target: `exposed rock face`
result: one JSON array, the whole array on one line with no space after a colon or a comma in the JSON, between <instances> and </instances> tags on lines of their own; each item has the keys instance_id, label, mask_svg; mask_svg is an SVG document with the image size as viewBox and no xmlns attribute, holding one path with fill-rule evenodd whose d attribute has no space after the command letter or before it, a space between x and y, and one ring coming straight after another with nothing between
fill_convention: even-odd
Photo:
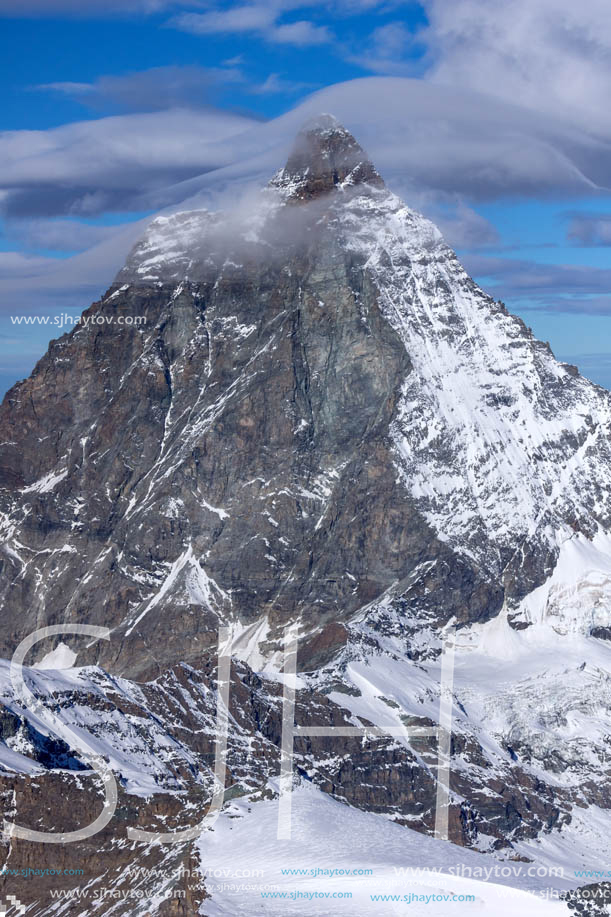
<instances>
[{"instance_id":1,"label":"exposed rock face","mask_svg":"<svg viewBox=\"0 0 611 917\"><path fill-rule=\"evenodd\" d=\"M285 167L271 181L272 186L288 191L289 200L302 201L324 196L334 191L339 184L346 186L367 184L373 187L384 188L383 180L352 135L330 115L322 115L303 128Z\"/></svg>"},{"instance_id":2,"label":"exposed rock face","mask_svg":"<svg viewBox=\"0 0 611 917\"><path fill-rule=\"evenodd\" d=\"M440 697L436 661L447 624L457 625L468 649L490 621L509 646L544 620L556 634L607 636L611 630L611 564L605 566L611 507L610 395L561 363L514 317L475 286L433 226L392 195L354 138L328 115L304 128L287 163L245 213L186 212L156 218L106 295L86 311L81 326L53 343L29 379L13 387L0 407L0 654L8 657L31 631L51 624L91 624L111 628L109 642L67 637L81 664L100 664L67 685L60 679L44 702L102 739L122 783L126 818L177 823L180 798L190 806L210 798L215 731L212 683L218 627L234 626L233 728L226 785L235 792L261 794L279 767L281 688L265 667L277 668L285 626L300 625L299 669L306 673L297 703L297 722L320 726L375 723L434 725ZM586 692L609 714L608 686L596 666L582 675L572 661L546 681L519 672L520 692L495 664L492 696L463 677L454 726L449 837L457 844L500 848L569 822L574 804L609 807L606 736L593 733L587 765L579 741L553 738L566 721L562 704L587 717ZM312 738L295 739L297 771L336 797L423 831L432 831L435 796L435 742ZM4 685L0 753L7 772L46 774L58 799L68 778L56 769L83 766L58 736L43 737ZM30 779L12 776L5 781L24 817L35 812ZM206 892L196 888L191 905L173 901L155 914L195 913ZM103 840L116 875L126 866L110 839ZM30 653L32 663L57 645L45 640ZM570 556L568 582L559 575L558 556ZM528 717L540 705L544 728ZM126 742L131 769L118 753Z\"/></svg>"},{"instance_id":3,"label":"exposed rock face","mask_svg":"<svg viewBox=\"0 0 611 917\"><path fill-rule=\"evenodd\" d=\"M33 917L48 917L52 913L80 917L86 914L144 917L153 913L162 917L195 917L207 896L203 879L197 873L199 860L191 857L187 844L176 845L172 848L135 847L125 842L124 826L128 823L153 831L155 824L180 825L182 807L199 803L197 796L186 796L181 799L160 793L153 806L141 799L121 793L115 819L104 831L79 844L43 846L23 840L0 844L3 872L0 882L0 901L13 894ZM41 777L34 781L16 777L3 780L5 815L44 831L72 830L93 820L99 813L99 793L91 778L85 778L77 785L60 772Z\"/></svg>"},{"instance_id":4,"label":"exposed rock face","mask_svg":"<svg viewBox=\"0 0 611 917\"><path fill-rule=\"evenodd\" d=\"M353 137L327 117L304 130L289 161L247 217L194 212L156 219L107 295L84 314L90 322L53 343L31 377L8 392L0 413L0 471L4 540L0 586L3 603L1 641L5 656L25 634L44 623L83 622L113 627L113 642L79 657L131 675L154 675L176 660L194 661L214 640L218 621L268 621L270 647L285 623L300 618L307 633L346 619L391 588L398 603L409 580L406 627L484 620L497 614L504 599L515 604L550 572L562 537L608 519L609 395L567 370L514 318L474 286L433 227L390 194ZM125 325L132 316L146 316L146 325Z\"/></svg>"},{"instance_id":5,"label":"exposed rock face","mask_svg":"<svg viewBox=\"0 0 611 917\"><path fill-rule=\"evenodd\" d=\"M434 594L433 621L486 619L500 610L502 585L439 539L398 475L389 428L396 421L402 383L412 372L409 353L379 307L380 294L366 268L366 255L347 249L336 209L339 203L389 196L359 147L344 130L306 131L280 180L262 196L261 212L245 226L204 213L157 219L106 297L85 313L96 321L146 314L146 327L90 324L55 342L30 379L11 390L2 406L2 475L7 541L2 563L3 653L8 656L21 636L43 623L84 622L113 627L112 645L96 647L97 661L129 675L156 674L176 660L193 661L215 639L219 619L249 623L267 616L271 641L286 622L302 617L309 632L344 619L427 565L419 600ZM311 204L287 205L315 195L328 179L335 192ZM296 178L304 155L312 165L299 191Z\"/></svg>"},{"instance_id":6,"label":"exposed rock face","mask_svg":"<svg viewBox=\"0 0 611 917\"><path fill-rule=\"evenodd\" d=\"M611 883L603 882L584 886L562 896L566 900L569 913L586 917L607 917L611 900Z\"/></svg>"}]
</instances>

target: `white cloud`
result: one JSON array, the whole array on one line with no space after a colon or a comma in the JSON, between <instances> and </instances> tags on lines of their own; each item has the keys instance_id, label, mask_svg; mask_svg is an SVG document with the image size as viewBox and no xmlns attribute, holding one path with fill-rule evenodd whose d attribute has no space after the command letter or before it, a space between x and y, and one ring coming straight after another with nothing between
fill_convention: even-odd
<instances>
[{"instance_id":1,"label":"white cloud","mask_svg":"<svg viewBox=\"0 0 611 917\"><path fill-rule=\"evenodd\" d=\"M277 24L271 29L266 32L266 37L271 41L277 43L283 43L302 47L320 45L332 41L332 34L326 26L318 26L309 21L301 20L286 24Z\"/></svg>"},{"instance_id":2,"label":"white cloud","mask_svg":"<svg viewBox=\"0 0 611 917\"><path fill-rule=\"evenodd\" d=\"M568 239L578 244L590 246L611 246L611 214L583 213L569 213L570 223L567 234Z\"/></svg>"},{"instance_id":3,"label":"white cloud","mask_svg":"<svg viewBox=\"0 0 611 917\"><path fill-rule=\"evenodd\" d=\"M511 0L424 0L431 26L421 36L428 46L432 62L429 78L437 82L478 90L563 119L568 123L602 131L607 135L611 132L611 112L608 102L611 86L611 19L608 0Z\"/></svg>"},{"instance_id":4,"label":"white cloud","mask_svg":"<svg viewBox=\"0 0 611 917\"><path fill-rule=\"evenodd\" d=\"M285 79L276 73L271 73L262 84L255 85L251 84L248 89L249 92L256 95L281 94L290 94L313 88L311 84Z\"/></svg>"},{"instance_id":5,"label":"white cloud","mask_svg":"<svg viewBox=\"0 0 611 917\"><path fill-rule=\"evenodd\" d=\"M101 76L94 83L70 82L54 82L33 87L38 90L56 92L70 96L92 109L106 109L110 106L128 111L156 111L184 105L203 108L209 99L212 90L217 86L245 82L245 77L236 66L207 68L196 66L161 66L118 76L112 75Z\"/></svg>"},{"instance_id":6,"label":"white cloud","mask_svg":"<svg viewBox=\"0 0 611 917\"><path fill-rule=\"evenodd\" d=\"M0 253L0 275L2 279L0 313L5 314L36 313L52 310L56 312L66 308L83 308L101 295L109 286L114 276L124 262L126 254L143 231L149 220L145 219L125 226L115 227L113 233L106 239L80 254L64 259L25 256L15 252Z\"/></svg>"},{"instance_id":7,"label":"white cloud","mask_svg":"<svg viewBox=\"0 0 611 917\"><path fill-rule=\"evenodd\" d=\"M215 10L201 14L189 13L184 13L177 16L170 23L177 28L198 35L204 35L224 33L232 33L236 34L263 30L272 26L276 18L277 12L268 5L245 5L235 6L225 10Z\"/></svg>"},{"instance_id":8,"label":"white cloud","mask_svg":"<svg viewBox=\"0 0 611 917\"><path fill-rule=\"evenodd\" d=\"M153 14L177 6L201 7L205 4L199 0L141 0L0 0L0 15L17 17L28 16L53 16L59 14L73 15L82 18L105 15L120 15L134 13Z\"/></svg>"},{"instance_id":9,"label":"white cloud","mask_svg":"<svg viewBox=\"0 0 611 917\"><path fill-rule=\"evenodd\" d=\"M221 10L213 10L202 14L192 13L182 13L171 19L169 25L181 30L197 35L256 33L270 42L305 47L323 44L332 41L332 36L327 26L319 26L307 20L285 23L277 22L284 9L280 6L269 4L249 4L236 6ZM305 4L299 3L288 4L289 8L299 8Z\"/></svg>"},{"instance_id":10,"label":"white cloud","mask_svg":"<svg viewBox=\"0 0 611 917\"><path fill-rule=\"evenodd\" d=\"M197 192L213 197L234 182L264 181L281 164L291 140L306 117L324 110L333 111L361 140L388 181L409 201L423 204L436 219L448 219L435 201L491 199L500 196L590 193L598 184L611 185L611 151L608 144L553 119L468 91L397 78L366 78L330 87L313 94L295 110L267 124L250 119L212 111L176 110L100 118L45 131L21 131L0 133L0 210L10 217L36 219L53 217L93 215L109 210L152 210L173 205ZM453 204L451 241L465 246L485 239L489 230L478 223L472 211ZM290 91L275 75L251 91Z\"/></svg>"},{"instance_id":11,"label":"white cloud","mask_svg":"<svg viewBox=\"0 0 611 917\"><path fill-rule=\"evenodd\" d=\"M567 312L591 314L611 314L611 270L582 265L547 264L523 259L493 257L476 254L470 254L462 257L466 267L473 277L483 278L483 285L491 294L511 303L520 303L522 308L531 308L551 312Z\"/></svg>"},{"instance_id":12,"label":"white cloud","mask_svg":"<svg viewBox=\"0 0 611 917\"><path fill-rule=\"evenodd\" d=\"M575 132L572 125L472 91L410 79L371 77L335 85L312 95L290 117L292 125L305 113L330 110L344 121L369 150L380 169L409 196L411 189L463 194L472 200L514 195L544 196L559 193L591 193L597 185L611 185L611 146L582 132ZM288 115L278 121L288 123Z\"/></svg>"},{"instance_id":13,"label":"white cloud","mask_svg":"<svg viewBox=\"0 0 611 917\"><path fill-rule=\"evenodd\" d=\"M22 131L0 134L0 207L14 217L35 219L44 234L46 217L84 214L107 208L136 211L225 205L250 186L263 184L285 160L293 138L304 121L322 111L332 111L362 143L392 189L442 224L452 244L466 248L495 242L494 230L474 213L469 201L518 195L590 194L600 180L611 186L611 152L609 145L557 119L471 91L406 79L373 77L340 84L316 92L289 113L267 123L217 113L179 110L103 118L41 132ZM81 255L48 265L33 276L34 262L11 262L11 276L3 280L2 301L36 306L60 303L85 305L109 284L140 228L127 227ZM574 299L605 295L611 287L611 273L586 268L571 271L500 259L471 266L481 277L485 267L499 295L523 298L533 290L543 303L561 297L563 287Z\"/></svg>"},{"instance_id":14,"label":"white cloud","mask_svg":"<svg viewBox=\"0 0 611 917\"><path fill-rule=\"evenodd\" d=\"M412 36L409 30L400 22L391 22L374 30L372 34L372 44L378 56L385 58L395 58L402 55L411 42Z\"/></svg>"},{"instance_id":15,"label":"white cloud","mask_svg":"<svg viewBox=\"0 0 611 917\"><path fill-rule=\"evenodd\" d=\"M91 247L117 234L117 226L92 225L75 219L34 219L14 221L6 227L12 239L19 241L26 249L30 249L63 252L79 252Z\"/></svg>"},{"instance_id":16,"label":"white cloud","mask_svg":"<svg viewBox=\"0 0 611 917\"><path fill-rule=\"evenodd\" d=\"M81 82L61 81L38 85L34 88L38 90L59 92L67 95L76 96L91 93L94 84Z\"/></svg>"},{"instance_id":17,"label":"white cloud","mask_svg":"<svg viewBox=\"0 0 611 917\"><path fill-rule=\"evenodd\" d=\"M366 47L362 53L349 55L349 59L360 66L373 72L388 75L407 75L414 72L415 63L405 57L414 40L412 33L400 22L392 22L373 30Z\"/></svg>"},{"instance_id":18,"label":"white cloud","mask_svg":"<svg viewBox=\"0 0 611 917\"><path fill-rule=\"evenodd\" d=\"M611 295L604 295L602 296L584 296L580 298L572 297L564 297L560 296L545 305L545 311L562 312L577 314L607 316L611 316Z\"/></svg>"},{"instance_id":19,"label":"white cloud","mask_svg":"<svg viewBox=\"0 0 611 917\"><path fill-rule=\"evenodd\" d=\"M4 278L10 278L14 276L20 277L34 277L39 275L49 268L50 266L57 267L57 262L53 259L37 256L25 255L19 252L0 251L0 271Z\"/></svg>"},{"instance_id":20,"label":"white cloud","mask_svg":"<svg viewBox=\"0 0 611 917\"><path fill-rule=\"evenodd\" d=\"M234 138L257 122L247 118L214 111L170 110L164 112L124 115L80 122L45 131L13 131L0 134L0 159L4 165L0 177L0 188L5 192L0 207L11 216L35 216L93 214L109 209L132 209L137 199L151 190L206 171L230 161L235 157Z\"/></svg>"},{"instance_id":21,"label":"white cloud","mask_svg":"<svg viewBox=\"0 0 611 917\"><path fill-rule=\"evenodd\" d=\"M209 0L0 0L0 16L33 16L70 15L82 18L91 17L98 17L102 15L117 16L136 13L151 14L167 11L196 10L209 12L215 4ZM343 15L358 14L386 6L385 0L337 0L333 10L327 11L331 16L336 9ZM271 0L268 4L260 4L262 9L267 5L279 11L286 11L317 6L326 6L322 0ZM229 11L236 7L241 8L257 5L242 2L229 7ZM222 9L217 12L223 13Z\"/></svg>"},{"instance_id":22,"label":"white cloud","mask_svg":"<svg viewBox=\"0 0 611 917\"><path fill-rule=\"evenodd\" d=\"M207 172L213 185L219 178L219 169L234 163L247 172L265 153L270 173L279 165L278 137L287 145L307 115L330 109L370 148L378 165L406 195L428 191L463 195L474 200L514 194L588 193L599 184L611 185L611 149L583 132L580 136L562 122L468 91L399 78L367 78L333 86L313 94L294 111L269 124L216 111L178 109L89 120L46 131L20 131L0 133L0 209L10 216L33 217L92 215L107 210L151 209L176 202L183 190L164 190ZM200 184L211 185L205 175Z\"/></svg>"},{"instance_id":23,"label":"white cloud","mask_svg":"<svg viewBox=\"0 0 611 917\"><path fill-rule=\"evenodd\" d=\"M429 191L419 193L415 188L409 196L410 206L423 213L437 225L449 245L454 249L484 249L491 246L496 246L500 243L499 233L492 223L467 204L460 194Z\"/></svg>"}]
</instances>

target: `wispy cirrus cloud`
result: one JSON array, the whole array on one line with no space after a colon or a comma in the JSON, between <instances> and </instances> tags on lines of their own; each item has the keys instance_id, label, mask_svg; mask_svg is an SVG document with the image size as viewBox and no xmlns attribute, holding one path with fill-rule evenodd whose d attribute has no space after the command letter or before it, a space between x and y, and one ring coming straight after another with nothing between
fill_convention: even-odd
<instances>
[{"instance_id":1,"label":"wispy cirrus cloud","mask_svg":"<svg viewBox=\"0 0 611 917\"><path fill-rule=\"evenodd\" d=\"M247 6L243 1L222 5L216 4L211 0L0 0L0 16L38 16L75 15L82 17L105 15L118 15L135 13L152 14L178 10L224 11ZM374 11L378 8L389 8L388 0L338 0L333 9L328 11L331 16L336 12L343 16ZM289 11L300 9L326 6L322 0L270 0L269 6L279 11Z\"/></svg>"},{"instance_id":2,"label":"wispy cirrus cloud","mask_svg":"<svg viewBox=\"0 0 611 917\"><path fill-rule=\"evenodd\" d=\"M264 36L267 40L275 43L286 44L302 47L314 46L328 43L333 41L333 34L327 26L315 24L308 20L300 20L290 23L276 23L271 30L265 31Z\"/></svg>"},{"instance_id":3,"label":"wispy cirrus cloud","mask_svg":"<svg viewBox=\"0 0 611 917\"><path fill-rule=\"evenodd\" d=\"M567 233L567 238L576 244L588 246L611 246L611 214L573 212L568 215L570 222Z\"/></svg>"},{"instance_id":4,"label":"wispy cirrus cloud","mask_svg":"<svg viewBox=\"0 0 611 917\"><path fill-rule=\"evenodd\" d=\"M413 208L425 213L440 229L447 243L455 250L487 250L500 244L499 232L492 223L467 204L460 194L449 194L431 191L420 194L414 190L410 198L410 203Z\"/></svg>"},{"instance_id":5,"label":"wispy cirrus cloud","mask_svg":"<svg viewBox=\"0 0 611 917\"><path fill-rule=\"evenodd\" d=\"M104 75L91 83L63 81L38 85L35 89L69 96L92 110L104 110L110 107L132 112L161 111L182 106L203 108L210 104L212 91L222 86L246 83L246 78L241 70L235 66L207 68L199 66L161 66L140 71L119 75Z\"/></svg>"},{"instance_id":6,"label":"wispy cirrus cloud","mask_svg":"<svg viewBox=\"0 0 611 917\"><path fill-rule=\"evenodd\" d=\"M611 354L607 352L594 352L590 353L566 354L559 355L563 361L578 364L581 373L586 376L594 379L607 388L611 390Z\"/></svg>"},{"instance_id":7,"label":"wispy cirrus cloud","mask_svg":"<svg viewBox=\"0 0 611 917\"><path fill-rule=\"evenodd\" d=\"M271 73L261 84L250 84L248 91L255 95L284 94L288 95L315 88L313 84L294 80L287 79L276 73Z\"/></svg>"},{"instance_id":8,"label":"wispy cirrus cloud","mask_svg":"<svg viewBox=\"0 0 611 917\"><path fill-rule=\"evenodd\" d=\"M468 254L463 257L466 269L475 277L482 281L485 288L493 295L509 303L519 303L521 309L533 309L542 311L597 315L611 315L611 269L597 268L581 265L546 264L529 260L486 256L478 254Z\"/></svg>"},{"instance_id":9,"label":"wispy cirrus cloud","mask_svg":"<svg viewBox=\"0 0 611 917\"><path fill-rule=\"evenodd\" d=\"M262 4L249 4L247 5L237 5L224 9L211 10L202 14L190 13L182 13L170 21L170 25L182 30L201 35L229 33L234 34L263 31L273 26L278 15L278 11L270 5Z\"/></svg>"},{"instance_id":10,"label":"wispy cirrus cloud","mask_svg":"<svg viewBox=\"0 0 611 917\"><path fill-rule=\"evenodd\" d=\"M416 57L409 54L416 48L416 36L401 21L394 21L374 29L371 34L358 50L350 49L346 55L348 61L357 65L363 69L382 75L413 76L417 70L422 68Z\"/></svg>"},{"instance_id":11,"label":"wispy cirrus cloud","mask_svg":"<svg viewBox=\"0 0 611 917\"><path fill-rule=\"evenodd\" d=\"M546 305L546 311L597 316L611 316L611 294L604 296L585 296L580 298L572 297L560 297Z\"/></svg>"},{"instance_id":12,"label":"wispy cirrus cloud","mask_svg":"<svg viewBox=\"0 0 611 917\"><path fill-rule=\"evenodd\" d=\"M503 0L423 0L429 22L418 38L426 45L429 64L428 78L438 82L488 93L508 101L520 100L520 105L570 121L574 125L611 133L611 112L608 101L611 84L611 20L607 0L536 0L512 0L511 4Z\"/></svg>"},{"instance_id":13,"label":"wispy cirrus cloud","mask_svg":"<svg viewBox=\"0 0 611 917\"><path fill-rule=\"evenodd\" d=\"M280 22L279 19L284 10L269 4L233 5L229 8L212 10L204 13L181 13L170 20L168 25L180 30L197 35L234 34L256 34L268 42L305 47L327 44L332 41L333 36L327 25L320 25L304 19L290 22Z\"/></svg>"},{"instance_id":14,"label":"wispy cirrus cloud","mask_svg":"<svg viewBox=\"0 0 611 917\"><path fill-rule=\"evenodd\" d=\"M9 226L11 237L24 245L27 250L44 250L54 252L79 252L112 238L117 232L116 226L112 226L89 224L80 220L55 218L49 219L40 218L28 220L18 220ZM48 265L47 258L43 262Z\"/></svg>"},{"instance_id":15,"label":"wispy cirrus cloud","mask_svg":"<svg viewBox=\"0 0 611 917\"><path fill-rule=\"evenodd\" d=\"M68 15L80 18L130 15L134 13L147 14L159 13L180 7L203 8L209 4L203 0L0 0L0 16L17 17L31 16L36 17L49 17L59 15Z\"/></svg>"},{"instance_id":16,"label":"wispy cirrus cloud","mask_svg":"<svg viewBox=\"0 0 611 917\"><path fill-rule=\"evenodd\" d=\"M171 109L167 111L122 115L79 122L45 131L13 131L0 134L0 159L4 163L0 181L0 209L7 217L74 216L94 216L104 212L148 209L142 204L143 196L154 189L209 171L233 160L235 156L234 137L259 121L213 110Z\"/></svg>"}]
</instances>

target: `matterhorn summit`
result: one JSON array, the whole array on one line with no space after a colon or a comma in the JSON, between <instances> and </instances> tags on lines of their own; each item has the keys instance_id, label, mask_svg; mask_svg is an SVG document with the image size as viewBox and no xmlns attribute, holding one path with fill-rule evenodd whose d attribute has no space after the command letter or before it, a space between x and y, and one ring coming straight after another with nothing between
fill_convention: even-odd
<instances>
[{"instance_id":1,"label":"matterhorn summit","mask_svg":"<svg viewBox=\"0 0 611 917\"><path fill-rule=\"evenodd\" d=\"M364 151L354 138L332 115L323 114L307 122L298 135L293 149L284 168L272 179L271 186L288 189L295 200L307 200L327 194L339 186L344 189L350 186L366 184L383 188L384 183Z\"/></svg>"}]
</instances>

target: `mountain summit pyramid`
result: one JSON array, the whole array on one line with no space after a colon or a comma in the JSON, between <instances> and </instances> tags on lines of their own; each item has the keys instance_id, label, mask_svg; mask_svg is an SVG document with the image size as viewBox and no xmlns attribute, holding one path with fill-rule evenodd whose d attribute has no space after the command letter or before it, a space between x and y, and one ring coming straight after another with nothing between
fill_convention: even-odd
<instances>
[{"instance_id":1,"label":"mountain summit pyramid","mask_svg":"<svg viewBox=\"0 0 611 917\"><path fill-rule=\"evenodd\" d=\"M0 482L4 524L0 585L3 654L10 655L18 640L43 623L78 622L112 627L112 642L80 650L79 662L94 661L131 676L156 675L172 662L193 660L215 642L219 622L233 622L252 634L261 659L274 655L286 623L300 621L304 642L301 665L312 667L328 659L347 641L346 623L382 598L400 617L408 648L417 654L424 635L452 620L461 624L493 618L505 604L526 625L520 602L552 572L561 544L579 531L590 537L609 521L610 395L556 360L522 323L474 285L434 226L392 195L352 135L328 114L305 125L288 160L247 215L185 211L155 218L108 293L84 314L89 321L53 343L30 377L7 393L0 414ZM117 317L146 316L146 325L117 324ZM611 626L607 610L587 626Z\"/></svg>"},{"instance_id":2,"label":"mountain summit pyramid","mask_svg":"<svg viewBox=\"0 0 611 917\"><path fill-rule=\"evenodd\" d=\"M327 194L335 189L338 184L347 185L367 184L383 188L384 183L362 148L351 134L331 115L323 114L308 122L300 131L286 165L272 181L272 186L291 188L293 197L297 200L307 200Z\"/></svg>"}]
</instances>

